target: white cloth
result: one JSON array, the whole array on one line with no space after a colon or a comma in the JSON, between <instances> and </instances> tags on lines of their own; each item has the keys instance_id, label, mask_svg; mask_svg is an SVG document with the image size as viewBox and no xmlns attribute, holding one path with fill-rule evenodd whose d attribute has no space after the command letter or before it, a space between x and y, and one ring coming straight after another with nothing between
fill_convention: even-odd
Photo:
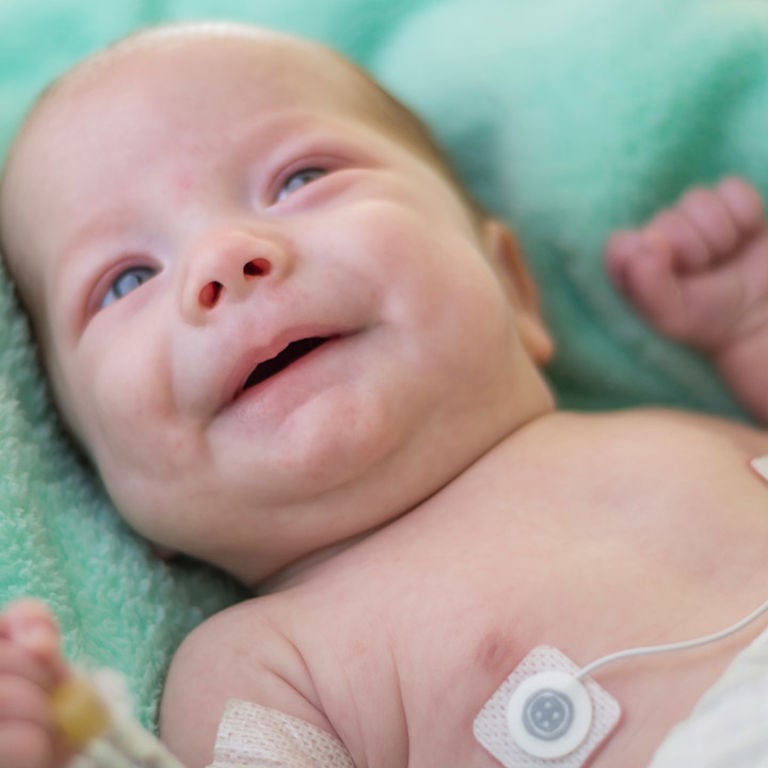
<instances>
[{"instance_id":1,"label":"white cloth","mask_svg":"<svg viewBox=\"0 0 768 768\"><path fill-rule=\"evenodd\" d=\"M685 765L700 768L768 768L768 629L736 657L719 681L701 698L689 718L674 728L657 751L649 768L680 768Z\"/></svg>"},{"instance_id":2,"label":"white cloth","mask_svg":"<svg viewBox=\"0 0 768 768\"><path fill-rule=\"evenodd\" d=\"M214 760L209 768L354 768L354 764L344 745L331 734L307 722L272 709L239 700L230 700L227 704L219 726L214 751Z\"/></svg>"}]
</instances>

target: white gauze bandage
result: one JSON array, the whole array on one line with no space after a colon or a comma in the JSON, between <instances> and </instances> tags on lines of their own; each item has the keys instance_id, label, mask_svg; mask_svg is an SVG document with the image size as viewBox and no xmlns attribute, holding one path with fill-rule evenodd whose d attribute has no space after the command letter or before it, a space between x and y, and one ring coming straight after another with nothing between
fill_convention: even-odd
<instances>
[{"instance_id":1,"label":"white gauze bandage","mask_svg":"<svg viewBox=\"0 0 768 768\"><path fill-rule=\"evenodd\" d=\"M208 768L317 768L355 768L349 753L341 742L331 734L307 722L272 709L240 700L228 700L218 729L214 753L214 761Z\"/></svg>"}]
</instances>

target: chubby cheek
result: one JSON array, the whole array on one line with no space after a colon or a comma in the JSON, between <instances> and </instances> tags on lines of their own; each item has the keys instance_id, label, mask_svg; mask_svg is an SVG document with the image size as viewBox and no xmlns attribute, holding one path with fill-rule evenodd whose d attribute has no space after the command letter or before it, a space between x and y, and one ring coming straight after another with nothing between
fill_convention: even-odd
<instances>
[{"instance_id":1,"label":"chubby cheek","mask_svg":"<svg viewBox=\"0 0 768 768\"><path fill-rule=\"evenodd\" d=\"M416 215L405 209L384 228L373 219L366 229L375 235L375 241L383 256L376 264L380 284L385 285L383 311L387 322L410 332L403 336L404 342L412 341L414 364L432 359L436 365L465 369L473 358L486 356L494 350L499 353L513 341L515 324L513 311L498 277L471 234L446 221L426 228Z\"/></svg>"},{"instance_id":2,"label":"chubby cheek","mask_svg":"<svg viewBox=\"0 0 768 768\"><path fill-rule=\"evenodd\" d=\"M78 429L105 480L113 478L116 483L122 475L141 478L147 483L169 477L175 472L187 441L183 439L173 403L169 377L159 345L153 345L149 337L144 341L125 337L107 345L83 345L68 368L68 396Z\"/></svg>"}]
</instances>

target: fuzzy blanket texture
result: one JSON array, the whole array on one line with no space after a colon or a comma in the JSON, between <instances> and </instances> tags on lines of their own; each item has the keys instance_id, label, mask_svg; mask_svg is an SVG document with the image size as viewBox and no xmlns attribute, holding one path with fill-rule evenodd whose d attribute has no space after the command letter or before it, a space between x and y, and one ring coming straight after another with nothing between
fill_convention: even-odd
<instances>
[{"instance_id":1,"label":"fuzzy blanket texture","mask_svg":"<svg viewBox=\"0 0 768 768\"><path fill-rule=\"evenodd\" d=\"M564 406L593 409L647 403L661 403L744 416L705 362L692 353L656 337L629 311L607 282L601 266L601 245L611 228L640 221L692 183L710 182L727 173L742 172L768 193L768 4L763 0L393 0L118 0L103 4L77 0L0 0L0 153L4 153L24 111L44 84L83 56L140 26L165 21L215 18L253 22L311 37L335 46L365 66L427 119L477 196L516 227L540 285L545 312L558 342L558 355L548 374ZM167 661L183 635L205 616L243 596L234 584L203 566L187 562L161 563L118 521L94 473L77 458L61 430L37 363L28 330L5 275L0 276L0 603L28 593L48 599L61 619L69 654L87 665L110 665L127 675L141 720L151 725Z\"/></svg>"}]
</instances>

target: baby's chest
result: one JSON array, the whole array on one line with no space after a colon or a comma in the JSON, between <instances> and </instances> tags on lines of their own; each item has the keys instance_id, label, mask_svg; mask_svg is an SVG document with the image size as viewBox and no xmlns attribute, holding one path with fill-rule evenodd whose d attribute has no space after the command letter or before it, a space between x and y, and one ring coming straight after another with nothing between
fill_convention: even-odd
<instances>
[{"instance_id":1,"label":"baby's chest","mask_svg":"<svg viewBox=\"0 0 768 768\"><path fill-rule=\"evenodd\" d=\"M341 722L355 722L347 737L367 752L397 744L410 751L409 765L460 764L467 767L495 765L472 737L472 721L492 693L534 646L552 644L583 664L616 650L720 629L725 617L739 618L764 599L768 573L768 487L749 470L745 456L710 445L691 446L668 436L666 445L610 451L599 461L574 459L544 472L526 487L512 485L503 493L465 499L465 508L452 503L421 525L412 525L402 540L394 536L373 559L377 566L356 571L334 598L332 589L325 596L341 607L334 619L335 662L319 670L319 684L332 690L343 677L348 697L337 702ZM706 688L711 670L702 670L701 687ZM630 700L639 683L626 680ZM682 615L684 605L699 607Z\"/></svg>"}]
</instances>

